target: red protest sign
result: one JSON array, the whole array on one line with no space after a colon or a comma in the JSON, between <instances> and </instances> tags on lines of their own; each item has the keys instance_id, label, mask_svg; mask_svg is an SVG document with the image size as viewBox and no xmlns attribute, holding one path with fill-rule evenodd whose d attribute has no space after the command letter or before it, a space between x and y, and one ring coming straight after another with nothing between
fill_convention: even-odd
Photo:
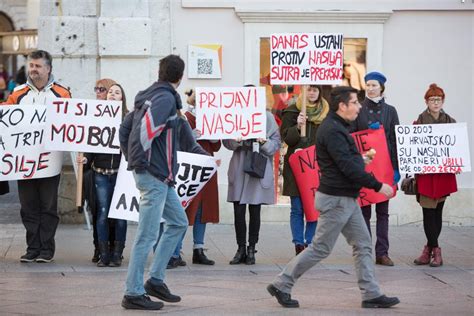
<instances>
[{"instance_id":1,"label":"red protest sign","mask_svg":"<svg viewBox=\"0 0 474 316\"><path fill-rule=\"evenodd\" d=\"M296 152L289 157L289 163L298 187L305 215L306 221L310 222L317 221L319 216L319 212L315 207L315 194L319 185L319 167L316 160L316 154L315 147L314 145Z\"/></svg>"},{"instance_id":2,"label":"red protest sign","mask_svg":"<svg viewBox=\"0 0 474 316\"><path fill-rule=\"evenodd\" d=\"M372 148L376 151L376 153L371 163L366 166L365 170L370 173L371 173L376 177L378 181L389 184L393 184L394 172L390 158L386 141L385 133L383 127L376 130L370 129L356 132L351 134L353 137L360 153L364 154ZM378 193L371 189L366 188L362 188L358 200L360 206L364 206L382 202L389 199L382 194ZM396 185L391 185L395 193L396 193Z\"/></svg>"},{"instance_id":3,"label":"red protest sign","mask_svg":"<svg viewBox=\"0 0 474 316\"><path fill-rule=\"evenodd\" d=\"M289 157L289 162L299 190L307 222L308 221L316 221L319 216L319 211L315 209L314 202L315 194L319 185L320 174L318 165L316 159L316 150L314 145L298 151ZM352 134L359 152L364 155L368 150L373 148L376 152L375 156L370 164L366 166L365 170L375 176L379 182L393 184L394 173L389 154L385 136L384 129L381 128L377 130L366 130L357 132ZM385 196L370 189L366 188L362 188L358 200L360 206L364 206L382 202L388 200ZM392 187L396 194L396 184Z\"/></svg>"}]
</instances>

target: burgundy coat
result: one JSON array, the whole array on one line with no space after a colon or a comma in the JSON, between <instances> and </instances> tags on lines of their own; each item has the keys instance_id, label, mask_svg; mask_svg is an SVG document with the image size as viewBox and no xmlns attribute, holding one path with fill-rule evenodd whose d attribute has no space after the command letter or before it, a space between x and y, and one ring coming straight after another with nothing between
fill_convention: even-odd
<instances>
[{"instance_id":1,"label":"burgundy coat","mask_svg":"<svg viewBox=\"0 0 474 316\"><path fill-rule=\"evenodd\" d=\"M449 195L452 193L457 192L457 183L455 174L451 173L439 173L435 174L417 174L416 178L418 194L431 198L436 200ZM412 124L422 124L420 120L421 113L419 119ZM454 119L451 121L455 122Z\"/></svg>"},{"instance_id":2,"label":"burgundy coat","mask_svg":"<svg viewBox=\"0 0 474 316\"><path fill-rule=\"evenodd\" d=\"M457 185L456 178L455 174L449 173L443 173L439 174L420 174L416 175L418 193L422 195L426 196L432 199L438 199L446 196L457 191Z\"/></svg>"},{"instance_id":3,"label":"burgundy coat","mask_svg":"<svg viewBox=\"0 0 474 316\"><path fill-rule=\"evenodd\" d=\"M201 223L219 223L219 203L218 192L217 171L200 192L193 199L186 209L189 225L193 225L198 208L202 203L202 208ZM219 151L221 144L221 140L214 143L208 140L199 140L198 142L201 147L213 156L215 152ZM191 112L185 112L185 115L192 129L196 129L196 118Z\"/></svg>"}]
</instances>

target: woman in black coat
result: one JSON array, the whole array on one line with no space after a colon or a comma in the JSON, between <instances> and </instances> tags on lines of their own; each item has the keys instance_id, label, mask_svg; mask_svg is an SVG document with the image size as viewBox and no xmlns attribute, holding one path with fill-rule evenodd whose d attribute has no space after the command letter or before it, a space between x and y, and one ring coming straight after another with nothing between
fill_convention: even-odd
<instances>
[{"instance_id":1,"label":"woman in black coat","mask_svg":"<svg viewBox=\"0 0 474 316\"><path fill-rule=\"evenodd\" d=\"M353 125L352 132L369 129L378 129L383 126L386 138L389 154L394 172L394 185L400 180L400 175L398 169L398 165L395 134L395 125L399 125L399 119L395 107L386 103L383 93L385 89L386 76L378 72L370 72L364 77L366 84L366 96L362 103L362 107L358 116ZM389 243L388 236L389 214L389 200L376 204L376 213L377 217L376 226L376 231L377 239L375 248L376 252L376 264L388 266L394 266L393 262L388 255ZM371 204L361 207L368 228L370 233Z\"/></svg>"}]
</instances>

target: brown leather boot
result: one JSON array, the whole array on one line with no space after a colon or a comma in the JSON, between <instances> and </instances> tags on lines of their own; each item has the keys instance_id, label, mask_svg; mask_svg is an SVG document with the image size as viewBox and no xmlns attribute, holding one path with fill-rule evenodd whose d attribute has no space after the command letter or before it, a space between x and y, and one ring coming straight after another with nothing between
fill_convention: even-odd
<instances>
[{"instance_id":1,"label":"brown leather boot","mask_svg":"<svg viewBox=\"0 0 474 316\"><path fill-rule=\"evenodd\" d=\"M425 265L430 263L431 254L432 252L432 248L427 245L425 245L422 252L420 256L414 260L414 263L417 265Z\"/></svg>"},{"instance_id":2,"label":"brown leather boot","mask_svg":"<svg viewBox=\"0 0 474 316\"><path fill-rule=\"evenodd\" d=\"M432 250L432 259L430 265L432 267L439 267L439 266L443 265L443 262L441 254L441 248L439 247L434 247Z\"/></svg>"}]
</instances>

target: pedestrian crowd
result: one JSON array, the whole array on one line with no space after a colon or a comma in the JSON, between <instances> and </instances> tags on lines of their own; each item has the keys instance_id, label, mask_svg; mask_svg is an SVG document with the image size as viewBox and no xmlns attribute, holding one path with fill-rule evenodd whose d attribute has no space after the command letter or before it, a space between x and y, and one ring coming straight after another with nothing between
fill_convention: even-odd
<instances>
[{"instance_id":1,"label":"pedestrian crowd","mask_svg":"<svg viewBox=\"0 0 474 316\"><path fill-rule=\"evenodd\" d=\"M322 97L322 86L309 85L282 110L277 120L271 112L266 111L266 138L246 139L201 140L201 131L196 128L195 91L191 89L185 92L188 110L184 111L178 91L186 64L179 56L170 55L160 60L157 81L136 95L133 106L127 107L125 92L119 81L104 78L97 81L94 90L97 100L122 101L122 122L119 135L121 154L88 153L78 156L75 163L84 165L84 195L92 212L94 250L91 260L99 267L117 267L122 265L128 221L107 218L122 155L126 158L128 169L133 171L136 186L140 192L138 228L131 248L122 306L127 309L159 310L164 302L179 302L181 297L171 292L165 282L165 270L187 265L182 256L182 245L188 225L193 226L192 264L212 265L216 263L205 255L205 239L206 223L219 223L219 204L217 174L213 176L185 210L182 206L174 189L177 170L177 150L212 156L224 146L233 153L227 170L228 182L227 201L233 204L235 233L237 250L229 264L256 265L260 226L261 205L275 204L274 156L279 154L283 141L287 146L283 167L283 195L290 197L289 221L295 256L267 287L268 292L284 307L299 307L299 302L291 297L291 290L303 274L330 254L339 235L343 235L352 248L358 284L361 291L362 308L390 307L399 303L398 298L384 296L374 275L374 264L393 266L394 262L389 256L389 200L400 178L395 137L395 126L400 124L396 108L386 102L385 93L387 79L381 72L371 72L365 75L365 98L359 103L356 88L342 86L333 88L328 100ZM59 221L57 201L60 176L17 180L22 222L26 230L26 251L19 261L45 263L52 262L55 254L55 234ZM455 174L418 174L416 178L418 190L416 198L422 209L424 230L427 240L419 257L414 260L415 265L441 266L443 261L438 241L442 227L442 214L446 198L457 190ZM14 88L3 105L18 104L22 106L44 103L47 98L71 98L69 89L57 83L52 73L52 57L47 51L39 50L29 54L26 66L26 82ZM316 159L320 169L320 184L315 196L316 208L321 212L317 221L306 221L302 199L289 160L291 154L314 145L317 149ZM359 152L350 133L369 129L376 130L383 128L394 177L391 183L383 183L364 169L374 158ZM443 110L445 98L443 88L431 83L424 96L424 104L414 124L444 124L457 122ZM388 199L376 204L375 249L373 254L370 222L373 205L359 206L357 199L362 186L380 193ZM244 166L255 149L264 157L265 172L258 176L249 173ZM144 282L145 265L150 252L154 255L149 270L149 278ZM8 192L8 181L0 183L0 195ZM249 215L248 228L246 218L247 208ZM160 301L151 300L150 296L157 297ZM432 187L439 188L434 195Z\"/></svg>"}]
</instances>

